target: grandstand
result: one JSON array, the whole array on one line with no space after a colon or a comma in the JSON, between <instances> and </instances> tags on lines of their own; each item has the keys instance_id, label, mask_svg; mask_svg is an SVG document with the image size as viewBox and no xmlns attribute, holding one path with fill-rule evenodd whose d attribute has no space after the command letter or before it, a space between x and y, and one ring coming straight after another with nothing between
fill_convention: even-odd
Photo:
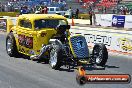
<instances>
[{"instance_id":1,"label":"grandstand","mask_svg":"<svg viewBox=\"0 0 132 88\"><path fill-rule=\"evenodd\" d=\"M96 13L117 13L118 11L117 12L118 8L118 5L120 5L120 0L72 0L72 2L68 2L67 0L67 4L70 6L68 7L72 7L74 9L79 8L82 12L86 12L87 13L90 9L91 11L91 7Z\"/></svg>"},{"instance_id":2,"label":"grandstand","mask_svg":"<svg viewBox=\"0 0 132 88\"><path fill-rule=\"evenodd\" d=\"M68 8L71 7L72 7L73 10L76 11L74 10L78 8L79 9L81 13L89 13L87 12L91 10L91 8L95 11L97 11L97 13L104 13L102 10L106 9L107 10L106 13L113 13L113 11L112 10L117 8L117 6L119 2L119 0L70 0L72 1L68 0L65 2L68 4Z\"/></svg>"},{"instance_id":3,"label":"grandstand","mask_svg":"<svg viewBox=\"0 0 132 88\"><path fill-rule=\"evenodd\" d=\"M35 7L38 6L44 5L48 7L58 7L64 10L68 8L65 7L67 7L65 2L64 1L66 0L61 1L63 0L60 0L60 2L52 0L0 0L2 6L3 5L2 9L3 8L6 8L3 6L8 6L8 8L12 7L12 8L20 10L20 9L22 6L26 6L30 8L30 9Z\"/></svg>"},{"instance_id":4,"label":"grandstand","mask_svg":"<svg viewBox=\"0 0 132 88\"><path fill-rule=\"evenodd\" d=\"M23 6L26 6L32 8L37 6L39 7L41 5L45 5L49 7L58 7L62 9L60 10L66 10L71 7L72 7L73 11L76 11L77 7L79 10L79 12L84 13L88 13L91 9L91 8L97 13L118 13L118 9L119 10L121 6L127 7L128 9L132 9L132 0L0 0L1 3L2 1L2 5L8 5L8 2L11 2L8 7L9 8L19 9Z\"/></svg>"}]
</instances>

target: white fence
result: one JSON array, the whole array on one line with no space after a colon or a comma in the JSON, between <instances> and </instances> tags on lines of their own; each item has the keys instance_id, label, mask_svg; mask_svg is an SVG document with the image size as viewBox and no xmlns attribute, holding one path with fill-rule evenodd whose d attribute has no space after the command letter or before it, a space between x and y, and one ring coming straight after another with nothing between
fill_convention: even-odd
<instances>
[{"instance_id":1,"label":"white fence","mask_svg":"<svg viewBox=\"0 0 132 88\"><path fill-rule=\"evenodd\" d=\"M118 27L128 28L132 28L132 15L122 15L108 14L98 14L94 15L96 16L96 21L95 19L96 23L94 24L104 26L105 27L109 26Z\"/></svg>"},{"instance_id":2,"label":"white fence","mask_svg":"<svg viewBox=\"0 0 132 88\"><path fill-rule=\"evenodd\" d=\"M132 33L128 32L123 31L125 32L123 32L118 30L119 31L106 30L99 28L101 29L97 28L88 28L84 27L80 28L76 28L72 27L72 29L70 31L74 33L80 33L85 36L85 37L87 41L88 45L89 46L93 47L95 43L102 43L106 45L107 49L113 52L114 51L120 53L126 53L132 55Z\"/></svg>"}]
</instances>

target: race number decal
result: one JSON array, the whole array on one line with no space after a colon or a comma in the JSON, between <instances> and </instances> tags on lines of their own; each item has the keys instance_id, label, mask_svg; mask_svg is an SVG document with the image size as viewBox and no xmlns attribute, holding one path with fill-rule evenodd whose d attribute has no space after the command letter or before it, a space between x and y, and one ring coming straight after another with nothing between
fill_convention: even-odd
<instances>
[{"instance_id":1,"label":"race number decal","mask_svg":"<svg viewBox=\"0 0 132 88\"><path fill-rule=\"evenodd\" d=\"M78 40L76 44L77 44L77 48L80 49L85 48L85 45L83 41L82 40Z\"/></svg>"}]
</instances>

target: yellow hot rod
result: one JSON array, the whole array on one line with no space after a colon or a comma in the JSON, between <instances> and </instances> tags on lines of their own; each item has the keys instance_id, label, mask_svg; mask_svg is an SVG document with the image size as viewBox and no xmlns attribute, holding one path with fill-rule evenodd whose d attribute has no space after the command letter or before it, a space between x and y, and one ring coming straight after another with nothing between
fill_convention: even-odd
<instances>
[{"instance_id":1,"label":"yellow hot rod","mask_svg":"<svg viewBox=\"0 0 132 88\"><path fill-rule=\"evenodd\" d=\"M90 56L89 51L87 43L84 36L80 35L70 35L69 28L70 30L70 25L68 25L68 22L66 18L60 15L54 14L23 14L25 15L21 15L17 18L16 25L14 26L10 26L8 30L7 29L6 48L7 54L10 56L16 56L20 54L20 53L25 55L30 56L31 59L48 59L49 61L50 66L54 69L58 69L61 66L65 64L67 65L68 64L70 69L70 64L73 62L75 64L82 62L86 64L89 62L92 63L102 66L104 66L106 63L108 58L108 54L107 49L104 44L95 44L91 55Z\"/></svg>"}]
</instances>

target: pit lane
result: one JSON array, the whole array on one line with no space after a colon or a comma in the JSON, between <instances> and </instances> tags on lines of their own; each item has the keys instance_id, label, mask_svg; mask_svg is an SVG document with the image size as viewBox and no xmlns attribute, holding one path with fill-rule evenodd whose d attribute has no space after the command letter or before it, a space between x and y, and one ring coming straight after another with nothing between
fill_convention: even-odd
<instances>
[{"instance_id":1,"label":"pit lane","mask_svg":"<svg viewBox=\"0 0 132 88\"><path fill-rule=\"evenodd\" d=\"M0 88L81 88L79 87L86 88L132 88L132 83L128 84L87 84L83 86L79 86L76 82L76 78L75 80L76 74L76 69L74 69L69 72L68 72L67 68L63 67L59 70L55 70L51 69L49 65L44 63L38 63L35 61L27 60L29 59L19 58L9 57L6 52L5 47L6 49L5 42L6 38L6 34L4 33L0 33ZM88 74L128 74L132 75L132 68L131 70L132 64L132 56L129 56L117 54L109 53L109 57L108 62L105 69L93 70L95 69L88 68L87 71Z\"/></svg>"}]
</instances>

